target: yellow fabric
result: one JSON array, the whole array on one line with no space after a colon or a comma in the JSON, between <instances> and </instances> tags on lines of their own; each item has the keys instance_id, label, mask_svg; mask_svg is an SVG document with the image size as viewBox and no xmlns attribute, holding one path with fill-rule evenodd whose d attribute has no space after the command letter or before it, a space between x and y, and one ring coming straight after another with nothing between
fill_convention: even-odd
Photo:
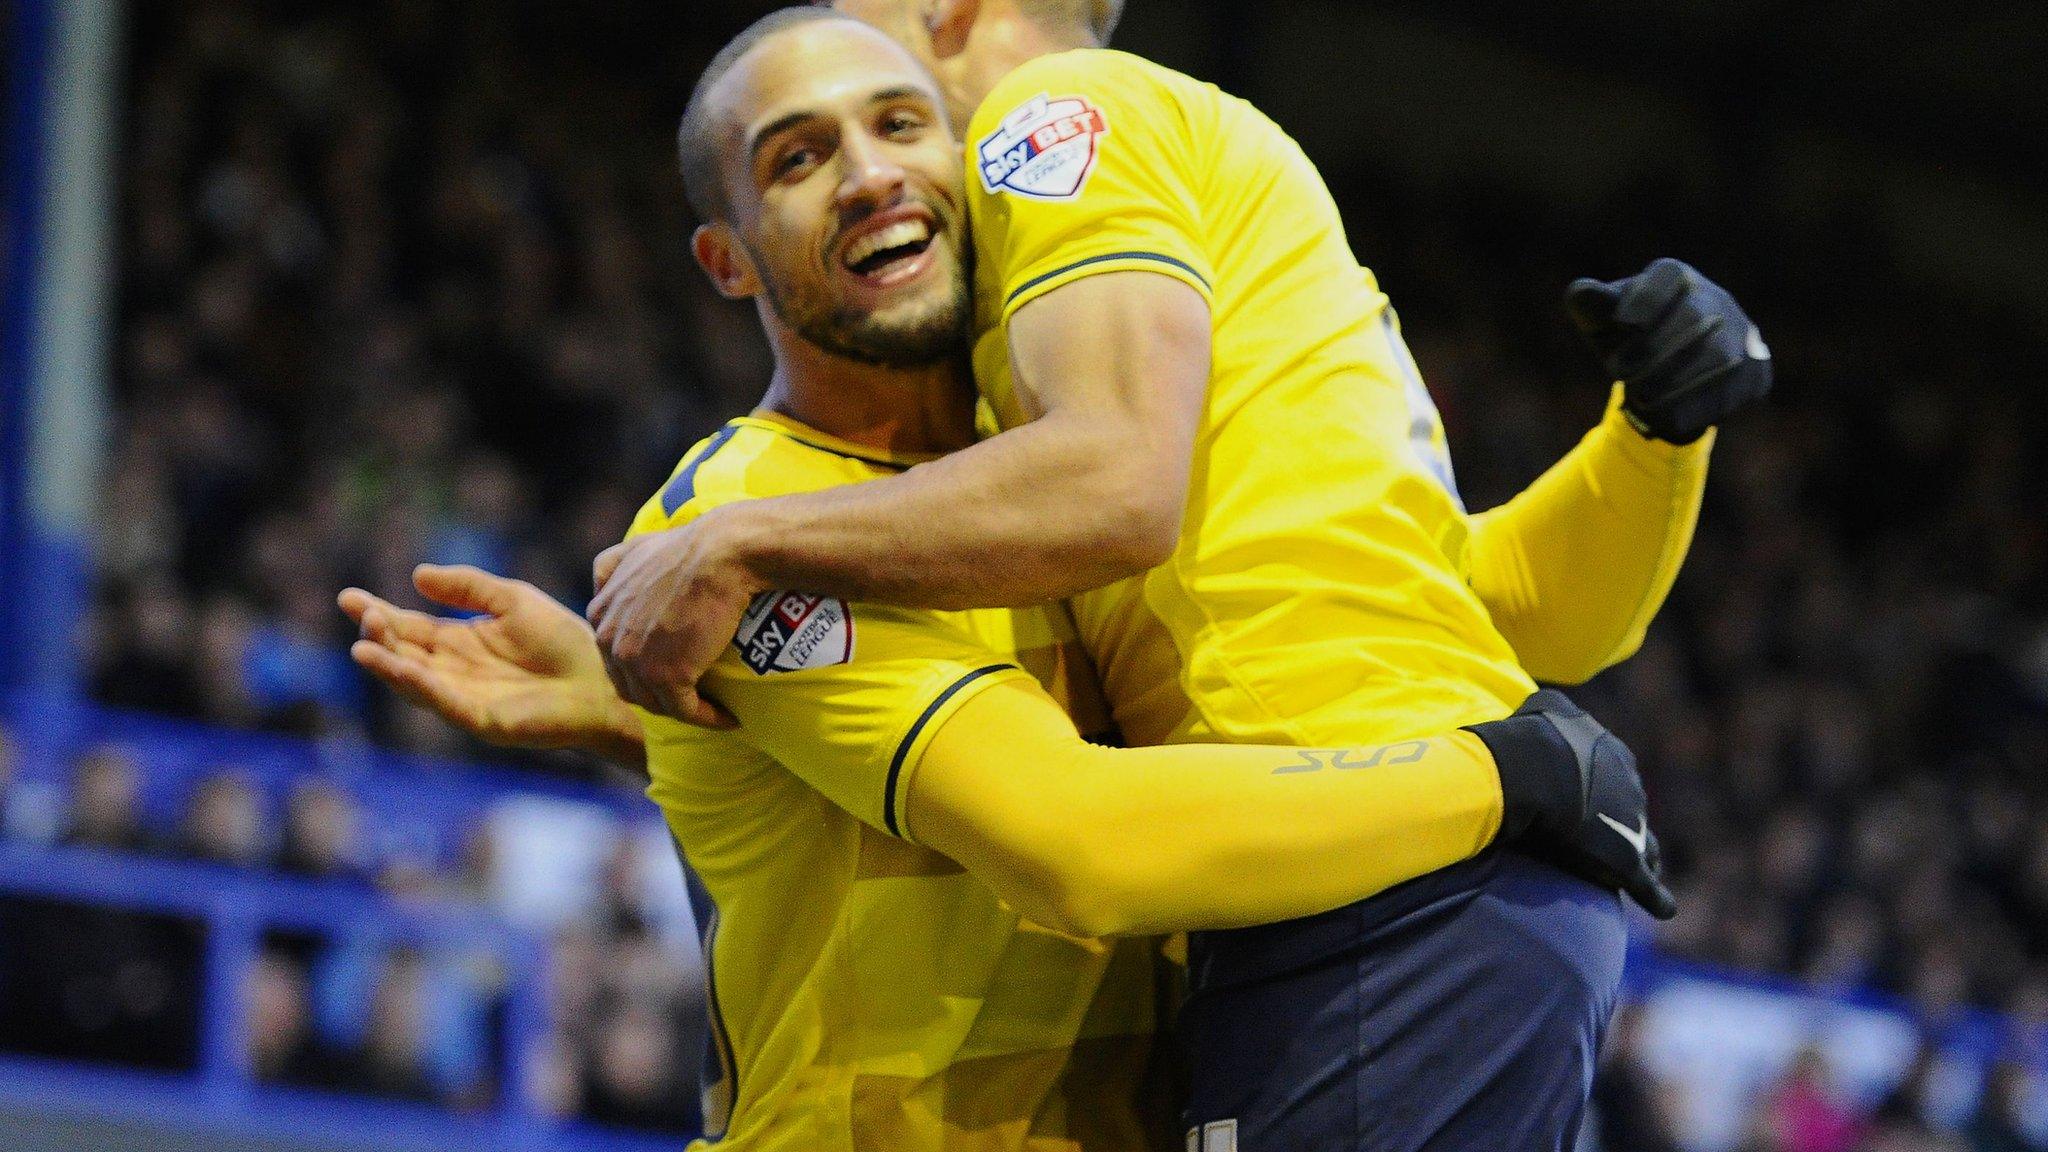
<instances>
[{"instance_id":1,"label":"yellow fabric","mask_svg":"<svg viewBox=\"0 0 2048 1152\"><path fill-rule=\"evenodd\" d=\"M982 691L936 734L921 761L909 829L1006 893L1032 919L1082 933L1173 932L1266 924L1319 913L1466 859L1490 843L1501 820L1500 786L1491 753L1470 731L1372 748L1313 750L1213 744L1111 749L1081 743L1060 707L1026 677Z\"/></svg>"},{"instance_id":2,"label":"yellow fabric","mask_svg":"<svg viewBox=\"0 0 2048 1152\"><path fill-rule=\"evenodd\" d=\"M1467 530L1436 415L1373 276L1356 262L1324 183L1296 144L1251 105L1126 53L1087 49L1037 58L1005 77L972 119L967 178L977 257L975 371L995 424L1012 428L1025 420L1014 392L1005 320L1061 284L1106 271L1146 269L1192 284L1210 300L1214 325L1212 385L1198 440L1182 541L1170 561L1147 574L1073 600L1075 622L1100 667L1118 725L1133 745L1209 740L1325 747L1403 740L1507 715L1534 687L1462 572ZM1082 101L1096 119L1086 177L1068 198L1021 193L1005 182L1002 149L1039 98Z\"/></svg>"},{"instance_id":3,"label":"yellow fabric","mask_svg":"<svg viewBox=\"0 0 2048 1152\"><path fill-rule=\"evenodd\" d=\"M1581 682L1635 653L1669 592L1688 551L1702 501L1714 432L1685 447L1646 439L1630 425L1620 409L1621 389L1616 387L1605 418L1568 455L1508 504L1472 518L1466 559L1468 580L1529 672L1539 680L1567 685Z\"/></svg>"},{"instance_id":4,"label":"yellow fabric","mask_svg":"<svg viewBox=\"0 0 2048 1152\"><path fill-rule=\"evenodd\" d=\"M1126 1152L1167 1147L1170 1118L1143 1111L1165 1101L1152 1042L1163 998L1157 939L1079 940L1029 924L951 859L887 834L889 765L897 747L958 670L1013 664L954 695L953 708L995 683L1040 683L1084 722L1104 714L1068 621L1057 609L920 614L860 609L853 620L856 660L835 667L757 676L731 649L706 684L746 721L737 732L707 732L645 715L651 794L711 897L716 911L707 951L717 1060L706 1093L707 1132L735 1151ZM916 462L869 453L774 418L751 417L699 446L633 522L635 535L685 521L716 504L868 480Z\"/></svg>"}]
</instances>

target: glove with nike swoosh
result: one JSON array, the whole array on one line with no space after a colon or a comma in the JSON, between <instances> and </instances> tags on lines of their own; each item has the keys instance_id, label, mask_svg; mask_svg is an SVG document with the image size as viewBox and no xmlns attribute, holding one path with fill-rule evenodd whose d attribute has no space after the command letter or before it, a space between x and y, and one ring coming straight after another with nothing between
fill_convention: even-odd
<instances>
[{"instance_id":1,"label":"glove with nike swoosh","mask_svg":"<svg viewBox=\"0 0 2048 1152\"><path fill-rule=\"evenodd\" d=\"M1499 772L1503 791L1503 819L1498 839L1600 886L1625 892L1654 917L1666 921L1676 914L1676 901L1661 877L1661 850L1647 820L1647 803L1636 760L1626 745L1560 692L1545 690L1532 695L1513 715L1498 721L1468 726L1490 749Z\"/></svg>"},{"instance_id":2,"label":"glove with nike swoosh","mask_svg":"<svg viewBox=\"0 0 2048 1152\"><path fill-rule=\"evenodd\" d=\"M1766 396L1774 383L1770 352L1757 328L1729 293L1682 261L1661 257L1635 276L1609 283L1582 277L1566 289L1565 310L1601 359L1610 377L1623 383L1623 413L1644 436L1676 444L1689 444L1744 406Z\"/></svg>"}]
</instances>

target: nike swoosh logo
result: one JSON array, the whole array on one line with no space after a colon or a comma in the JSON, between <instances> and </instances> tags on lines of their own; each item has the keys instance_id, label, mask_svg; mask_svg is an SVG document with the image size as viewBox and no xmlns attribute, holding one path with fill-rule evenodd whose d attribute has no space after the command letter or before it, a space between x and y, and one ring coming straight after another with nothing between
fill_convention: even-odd
<instances>
[{"instance_id":1,"label":"nike swoosh logo","mask_svg":"<svg viewBox=\"0 0 2048 1152\"><path fill-rule=\"evenodd\" d=\"M1639 827L1633 830L1603 812L1598 814L1599 819L1607 825L1632 846L1639 857L1646 857L1648 838L1647 816L1639 814Z\"/></svg>"},{"instance_id":2,"label":"nike swoosh logo","mask_svg":"<svg viewBox=\"0 0 2048 1152\"><path fill-rule=\"evenodd\" d=\"M1749 357L1759 361L1766 361L1771 359L1771 351L1763 339L1760 331L1753 323L1749 329L1746 341L1746 350Z\"/></svg>"}]
</instances>

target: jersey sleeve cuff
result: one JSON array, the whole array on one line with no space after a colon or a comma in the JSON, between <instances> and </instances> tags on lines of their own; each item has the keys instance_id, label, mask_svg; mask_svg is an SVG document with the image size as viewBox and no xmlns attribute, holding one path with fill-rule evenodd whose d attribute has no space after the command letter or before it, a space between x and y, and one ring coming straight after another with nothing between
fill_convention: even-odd
<instances>
[{"instance_id":1,"label":"jersey sleeve cuff","mask_svg":"<svg viewBox=\"0 0 2048 1152\"><path fill-rule=\"evenodd\" d=\"M1710 428L1691 444L1677 445L1647 436L1629 420L1623 408L1624 387L1618 383L1613 386L1602 425L1625 458L1647 475L1660 475L1675 469L1704 466L1711 453L1718 429Z\"/></svg>"},{"instance_id":2,"label":"jersey sleeve cuff","mask_svg":"<svg viewBox=\"0 0 2048 1152\"><path fill-rule=\"evenodd\" d=\"M1149 271L1175 278L1195 289L1214 308L1213 291L1206 272L1191 261L1167 253L1138 249L1119 249L1088 255L1061 254L1055 259L1042 261L1015 277L1006 290L1001 319L1005 323L1024 305L1060 287L1094 275L1125 271Z\"/></svg>"},{"instance_id":3,"label":"jersey sleeve cuff","mask_svg":"<svg viewBox=\"0 0 2048 1152\"><path fill-rule=\"evenodd\" d=\"M895 746L886 775L883 802L883 824L890 834L914 842L907 830L903 814L909 781L932 739L962 706L990 687L1029 675L1015 664L1002 663L985 666L957 676L945 685L912 723Z\"/></svg>"}]
</instances>

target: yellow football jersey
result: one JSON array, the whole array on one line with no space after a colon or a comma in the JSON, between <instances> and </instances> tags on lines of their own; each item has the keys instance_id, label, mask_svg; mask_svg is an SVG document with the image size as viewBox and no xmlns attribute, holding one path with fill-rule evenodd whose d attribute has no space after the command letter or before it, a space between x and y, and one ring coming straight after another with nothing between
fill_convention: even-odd
<instances>
[{"instance_id":1,"label":"yellow football jersey","mask_svg":"<svg viewBox=\"0 0 2048 1152\"><path fill-rule=\"evenodd\" d=\"M1153 1041L1162 1009L1159 941L1073 939L1027 923L951 860L898 837L902 783L915 769L925 739L975 693L1010 678L1036 677L1089 733L1107 725L1093 671L1064 613L1054 609L923 612L772 593L761 598L704 686L743 721L739 730L714 733L644 714L652 796L716 907L706 946L715 1050L705 1093L707 1139L735 1149L817 1152L1118 1152L1165 1147L1171 1111ZM767 414L737 420L695 449L633 522L633 535L676 525L722 503L858 482L901 471L918 460L877 454Z\"/></svg>"},{"instance_id":2,"label":"yellow football jersey","mask_svg":"<svg viewBox=\"0 0 2048 1152\"><path fill-rule=\"evenodd\" d=\"M1196 740L1322 745L1407 738L1507 715L1534 687L1461 574L1467 529L1436 413L1374 276L1356 262L1325 184L1297 145L1255 108L1208 85L1122 52L1086 49L1038 58L1010 73L979 108L968 133L967 182L977 261L976 376L996 425L1008 428L1025 421L1014 394L1005 325L1017 309L1064 284L1106 271L1147 270L1179 279L1207 298L1213 317L1213 370L1179 548L1155 571L1073 599L1074 618L1101 671L1119 728L1133 745Z\"/></svg>"}]
</instances>

